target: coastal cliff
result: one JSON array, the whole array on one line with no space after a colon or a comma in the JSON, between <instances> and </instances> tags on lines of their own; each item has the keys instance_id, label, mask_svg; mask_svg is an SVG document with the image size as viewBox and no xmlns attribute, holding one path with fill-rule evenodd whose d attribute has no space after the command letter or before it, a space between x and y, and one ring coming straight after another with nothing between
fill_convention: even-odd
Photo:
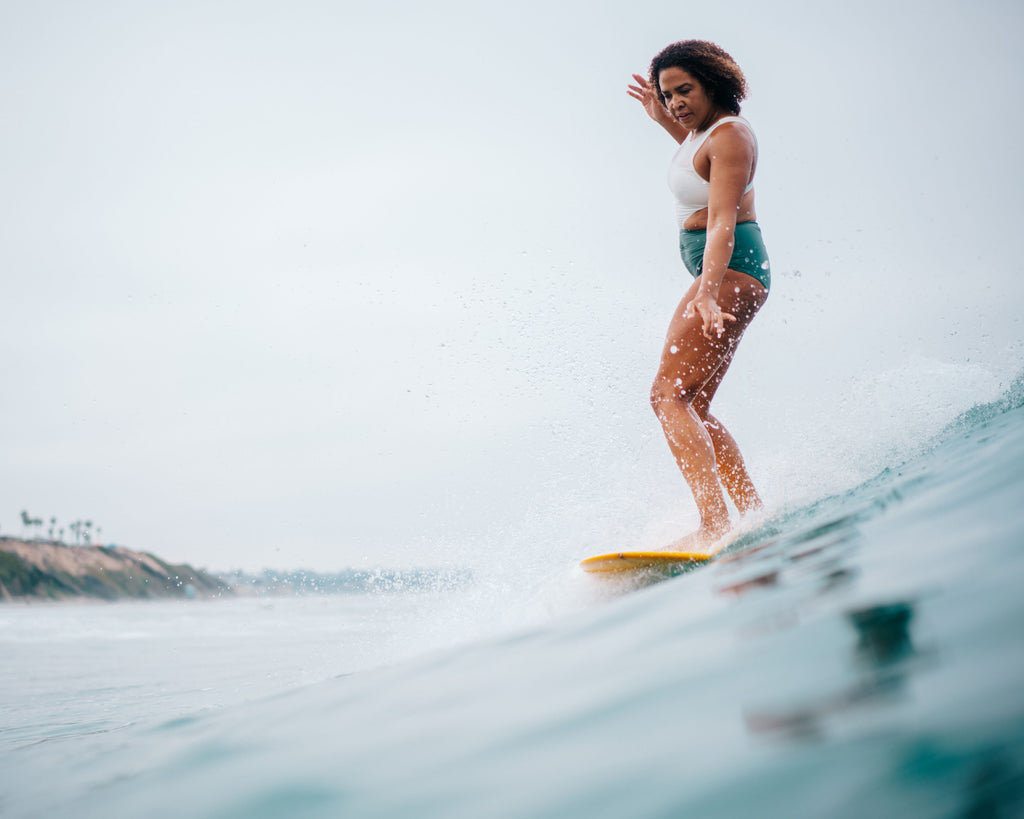
<instances>
[{"instance_id":1,"label":"coastal cliff","mask_svg":"<svg viewBox=\"0 0 1024 819\"><path fill-rule=\"evenodd\" d=\"M112 546L72 546L46 541L30 541L0 537L0 600L51 600L93 598L108 600L208 596L231 592L231 588L221 580L187 565L170 564L150 554Z\"/></svg>"}]
</instances>

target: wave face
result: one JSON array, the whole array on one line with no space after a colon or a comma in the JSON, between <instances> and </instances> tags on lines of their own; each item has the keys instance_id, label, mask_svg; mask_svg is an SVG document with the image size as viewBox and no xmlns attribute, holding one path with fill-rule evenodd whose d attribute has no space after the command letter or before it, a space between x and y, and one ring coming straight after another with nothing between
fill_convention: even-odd
<instances>
[{"instance_id":1,"label":"wave face","mask_svg":"<svg viewBox=\"0 0 1024 819\"><path fill-rule=\"evenodd\" d=\"M403 659L237 705L224 705L176 719L142 718L121 730L72 736L59 743L23 743L8 753L5 806L12 816L289 817L717 817L1010 816L1024 808L1024 599L1019 590L1024 576L1024 381L1019 377L1000 399L962 414L916 455L850 490L777 515L741 537L718 562L669 580L625 589L576 573L545 595L603 600L528 626L522 622L486 637ZM24 783L57 774L58 787L30 792Z\"/></svg>"}]
</instances>

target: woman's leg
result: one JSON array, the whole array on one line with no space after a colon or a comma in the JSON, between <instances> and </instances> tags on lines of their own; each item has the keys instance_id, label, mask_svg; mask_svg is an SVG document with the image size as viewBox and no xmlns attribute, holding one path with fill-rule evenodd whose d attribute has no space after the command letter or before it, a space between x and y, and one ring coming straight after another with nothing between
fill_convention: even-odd
<instances>
[{"instance_id":1,"label":"woman's leg","mask_svg":"<svg viewBox=\"0 0 1024 819\"><path fill-rule=\"evenodd\" d=\"M735 442L722 425L706 413L710 402L727 369L738 341L767 296L767 291L760 283L744 274L729 269L720 289L719 302L723 310L737 317L735 322L726 321L723 336L704 337L700 316L685 317L685 307L695 294L698 282L694 282L677 309L670 324L658 372L651 393L652 405L662 425L668 444L694 496L701 518L701 525L697 535L705 539L716 538L729 528L729 516L722 488L723 478L732 495L734 490L747 508L759 502L749 478ZM722 459L722 473L718 464L719 454Z\"/></svg>"},{"instance_id":2,"label":"woman's leg","mask_svg":"<svg viewBox=\"0 0 1024 819\"><path fill-rule=\"evenodd\" d=\"M764 507L746 467L743 457L735 440L722 422L710 414L709 406L730 364L736 348L735 344L718 369L693 402L692 406L708 432L714 448L716 464L721 483L742 515Z\"/></svg>"}]
</instances>

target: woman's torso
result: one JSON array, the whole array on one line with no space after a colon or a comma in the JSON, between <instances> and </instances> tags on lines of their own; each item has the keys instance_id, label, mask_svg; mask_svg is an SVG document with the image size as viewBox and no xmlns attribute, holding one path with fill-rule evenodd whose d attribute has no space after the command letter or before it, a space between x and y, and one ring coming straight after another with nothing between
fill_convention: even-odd
<instances>
[{"instance_id":1,"label":"woman's torso","mask_svg":"<svg viewBox=\"0 0 1024 819\"><path fill-rule=\"evenodd\" d=\"M698 230L708 228L709 179L710 175L711 157L707 142L709 136L721 125L732 122L741 123L750 133L754 141L755 153L748 182L741 198L736 223L756 220L754 204L753 178L756 167L756 138L750 125L745 119L737 116L727 116L718 120L707 130L700 132L691 132L680 145L670 164L668 175L668 185L676 199L678 224L681 229Z\"/></svg>"}]
</instances>

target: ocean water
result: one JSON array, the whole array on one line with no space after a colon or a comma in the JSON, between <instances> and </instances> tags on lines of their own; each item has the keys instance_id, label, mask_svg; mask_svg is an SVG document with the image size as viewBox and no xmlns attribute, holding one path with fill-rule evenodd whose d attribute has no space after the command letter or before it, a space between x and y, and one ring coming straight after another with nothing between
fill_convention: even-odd
<instances>
[{"instance_id":1,"label":"ocean water","mask_svg":"<svg viewBox=\"0 0 1024 819\"><path fill-rule=\"evenodd\" d=\"M8 605L0 613L0 817L889 817L1024 817L1024 381L1019 377L997 401L973 408L893 460L871 480L773 513L743 533L719 561L671 579L610 580L583 575L560 555L547 567L547 581L486 576L449 590L312 597L102 605Z\"/></svg>"}]
</instances>

